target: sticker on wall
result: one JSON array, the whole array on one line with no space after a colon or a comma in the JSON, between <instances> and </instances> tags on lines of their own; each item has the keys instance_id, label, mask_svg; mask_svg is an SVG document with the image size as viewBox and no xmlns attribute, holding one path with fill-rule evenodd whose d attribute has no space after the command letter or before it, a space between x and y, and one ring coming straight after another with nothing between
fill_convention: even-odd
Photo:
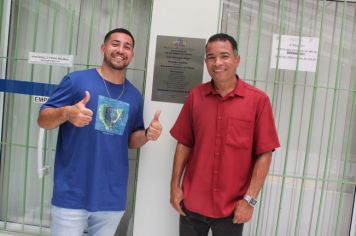
<instances>
[{"instance_id":1,"label":"sticker on wall","mask_svg":"<svg viewBox=\"0 0 356 236\"><path fill-rule=\"evenodd\" d=\"M271 60L270 67L274 69L277 67L277 60L278 62L278 69L295 70L297 69L297 61L299 58L298 71L315 72L316 70L318 52L319 42L319 38L313 37L301 37L301 41L299 36L282 35L274 34L273 37L272 43ZM282 39L279 46L279 38ZM278 45L280 48L278 55Z\"/></svg>"},{"instance_id":2,"label":"sticker on wall","mask_svg":"<svg viewBox=\"0 0 356 236\"><path fill-rule=\"evenodd\" d=\"M49 97L45 96L33 96L33 102L36 103L42 104L46 102L47 101Z\"/></svg>"},{"instance_id":3,"label":"sticker on wall","mask_svg":"<svg viewBox=\"0 0 356 236\"><path fill-rule=\"evenodd\" d=\"M73 65L73 55L55 54L42 53L34 52L29 52L28 61L29 64L38 64L53 65L67 67L72 67Z\"/></svg>"}]
</instances>

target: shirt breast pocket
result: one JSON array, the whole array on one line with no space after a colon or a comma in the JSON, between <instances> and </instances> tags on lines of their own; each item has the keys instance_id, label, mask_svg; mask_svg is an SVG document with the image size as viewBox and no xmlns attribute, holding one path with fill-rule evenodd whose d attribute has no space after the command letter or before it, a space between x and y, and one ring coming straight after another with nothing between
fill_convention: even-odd
<instances>
[{"instance_id":1,"label":"shirt breast pocket","mask_svg":"<svg viewBox=\"0 0 356 236\"><path fill-rule=\"evenodd\" d=\"M231 118L229 119L228 120L227 129L226 140L226 144L234 146L235 148L244 149L248 149L250 145L250 136L251 122L247 120L235 119L236 118Z\"/></svg>"}]
</instances>

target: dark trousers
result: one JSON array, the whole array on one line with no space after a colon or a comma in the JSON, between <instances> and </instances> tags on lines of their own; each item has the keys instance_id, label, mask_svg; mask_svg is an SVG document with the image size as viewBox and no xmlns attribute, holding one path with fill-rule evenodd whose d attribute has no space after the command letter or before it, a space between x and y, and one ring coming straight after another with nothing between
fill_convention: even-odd
<instances>
[{"instance_id":1,"label":"dark trousers","mask_svg":"<svg viewBox=\"0 0 356 236\"><path fill-rule=\"evenodd\" d=\"M212 231L212 236L242 236L243 228L244 224L232 224L233 215L225 218L212 218L208 217L192 212L188 211L187 209L183 209L187 216L180 216L179 235L182 236L207 236L210 228Z\"/></svg>"}]
</instances>

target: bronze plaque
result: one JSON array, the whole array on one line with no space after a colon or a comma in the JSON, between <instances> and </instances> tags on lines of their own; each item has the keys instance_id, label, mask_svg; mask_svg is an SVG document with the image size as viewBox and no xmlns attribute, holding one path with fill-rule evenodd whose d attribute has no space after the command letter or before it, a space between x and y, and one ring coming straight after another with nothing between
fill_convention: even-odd
<instances>
[{"instance_id":1,"label":"bronze plaque","mask_svg":"<svg viewBox=\"0 0 356 236\"><path fill-rule=\"evenodd\" d=\"M184 103L185 100L191 88L202 83L203 76L205 45L205 39L180 37L164 36L159 35L157 38L154 71L152 94L152 100L176 103Z\"/></svg>"}]
</instances>

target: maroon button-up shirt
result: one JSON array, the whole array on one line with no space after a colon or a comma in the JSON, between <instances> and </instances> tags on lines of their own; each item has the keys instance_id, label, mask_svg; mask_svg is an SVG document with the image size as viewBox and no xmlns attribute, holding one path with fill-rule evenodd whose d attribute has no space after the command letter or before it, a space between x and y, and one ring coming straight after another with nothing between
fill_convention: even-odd
<instances>
[{"instance_id":1,"label":"maroon button-up shirt","mask_svg":"<svg viewBox=\"0 0 356 236\"><path fill-rule=\"evenodd\" d=\"M184 201L185 207L191 211L210 217L217 218L225 217L232 214L237 200L242 198L248 189L256 156L275 149L280 146L276 130L271 106L268 96L262 91L237 78L239 82L233 91L222 98L214 89L212 81L193 88L185 102L176 122L170 132L177 141L191 148L190 155L186 167L183 181Z\"/></svg>"}]
</instances>

